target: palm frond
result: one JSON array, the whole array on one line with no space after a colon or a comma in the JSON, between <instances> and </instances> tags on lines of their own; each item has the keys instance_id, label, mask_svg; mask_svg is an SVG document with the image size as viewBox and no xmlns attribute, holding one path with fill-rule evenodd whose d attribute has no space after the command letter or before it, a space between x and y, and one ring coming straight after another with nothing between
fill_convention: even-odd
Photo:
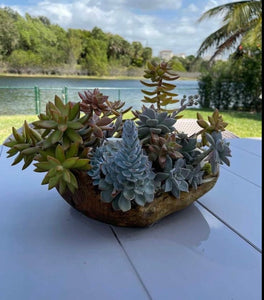
<instances>
[{"instance_id":1,"label":"palm frond","mask_svg":"<svg viewBox=\"0 0 264 300\"><path fill-rule=\"evenodd\" d=\"M228 22L229 28L227 28L231 31L236 30L240 28L248 27L248 23L255 19L257 19L261 17L261 10L262 12L261 6L257 5L256 4L256 3L252 1L249 3L244 3L239 6L238 5L234 5L233 11L228 14ZM260 2L257 3L260 4Z\"/></svg>"},{"instance_id":2,"label":"palm frond","mask_svg":"<svg viewBox=\"0 0 264 300\"><path fill-rule=\"evenodd\" d=\"M217 15L219 15L230 12L231 11L235 8L233 7L239 5L246 3L248 4L249 3L253 1L240 1L238 2L234 2L228 3L215 7L211 9L210 9L204 13L202 15L198 20L198 22L200 22L206 19L208 19Z\"/></svg>"},{"instance_id":3,"label":"palm frond","mask_svg":"<svg viewBox=\"0 0 264 300\"><path fill-rule=\"evenodd\" d=\"M230 49L238 40L240 38L248 43L253 45L254 43L258 42L262 43L261 33L262 25L262 2L258 0L253 0L249 1L245 1L233 2L218 6L207 11L202 15L198 21L199 22L212 17L216 15L223 14L223 21L224 25L219 29L207 37L203 42L197 52L197 58L206 52L210 48L214 46L218 48L217 49L211 58L211 60L224 51Z\"/></svg>"},{"instance_id":4,"label":"palm frond","mask_svg":"<svg viewBox=\"0 0 264 300\"><path fill-rule=\"evenodd\" d=\"M238 39L240 38L243 33L243 29L240 29L242 30L236 32L236 33L231 36L220 45L217 48L217 49L210 59L209 62L210 64L214 59L215 57L221 54L226 50L230 49L231 48L236 44Z\"/></svg>"},{"instance_id":5,"label":"palm frond","mask_svg":"<svg viewBox=\"0 0 264 300\"><path fill-rule=\"evenodd\" d=\"M201 45L197 52L197 55L198 57L205 53L208 49L214 46L218 46L221 42L230 37L230 33L228 32L227 31L227 25L225 25L221 27L221 28L214 32L205 39Z\"/></svg>"},{"instance_id":6,"label":"palm frond","mask_svg":"<svg viewBox=\"0 0 264 300\"><path fill-rule=\"evenodd\" d=\"M250 25L249 23L250 30L244 35L242 39L242 43L244 43L250 45L262 44L262 18L257 19L259 20L253 20Z\"/></svg>"}]
</instances>

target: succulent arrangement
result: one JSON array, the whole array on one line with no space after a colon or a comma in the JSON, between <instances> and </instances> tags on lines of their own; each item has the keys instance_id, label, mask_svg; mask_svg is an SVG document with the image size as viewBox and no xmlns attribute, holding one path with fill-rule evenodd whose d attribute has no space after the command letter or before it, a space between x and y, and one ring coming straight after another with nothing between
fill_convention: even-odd
<instances>
[{"instance_id":1,"label":"succulent arrangement","mask_svg":"<svg viewBox=\"0 0 264 300\"><path fill-rule=\"evenodd\" d=\"M231 154L229 143L224 140L221 133L227 125L223 120L217 109L208 118L208 123L198 112L197 121L202 130L190 136L182 132L177 132L175 125L182 111L197 102L198 96L183 97L180 101L175 97L179 96L174 91L176 85L171 82L179 78L167 62L163 62L157 65L149 63L144 76L147 81L140 81L148 89L142 90L144 96L142 109L130 112L131 108L123 109L125 102L117 101L112 102L97 89L80 93L80 102L74 103L70 102L64 103L57 95L54 102L49 102L46 106L46 112L39 115L39 120L29 124L25 121L20 131L12 128L13 134L5 144L9 148L8 153L9 157L16 156L13 165L23 161L23 170L34 162L35 171L46 173L41 184L48 184L48 189L56 187L60 194L69 193L74 194L80 188L78 178L79 174L85 174L89 177L93 184L90 188L95 190L100 196L101 202L110 204L114 211L126 212L136 208L147 206L154 201L156 196L165 193L179 199L183 193L187 193L198 188L211 178L218 175L220 164L230 165L229 158ZM176 103L180 104L178 108L171 108Z\"/></svg>"}]
</instances>

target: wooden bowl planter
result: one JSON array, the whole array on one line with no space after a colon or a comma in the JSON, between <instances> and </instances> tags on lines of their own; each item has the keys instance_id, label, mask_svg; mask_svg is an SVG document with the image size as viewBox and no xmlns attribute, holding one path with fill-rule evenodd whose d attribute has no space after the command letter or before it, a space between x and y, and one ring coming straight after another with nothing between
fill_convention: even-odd
<instances>
[{"instance_id":1,"label":"wooden bowl planter","mask_svg":"<svg viewBox=\"0 0 264 300\"><path fill-rule=\"evenodd\" d=\"M76 175L79 187L73 194L67 189L62 195L65 201L78 211L91 218L110 224L125 227L143 227L148 226L158 221L168 215L185 208L191 204L213 188L217 181L219 174L216 176L209 177L211 180L202 184L196 189L190 188L189 192L181 192L180 198L176 198L169 193L165 193L165 192L155 196L154 201L144 206L136 206L127 212L117 211L113 210L111 203L105 203L100 200L100 191L97 187L93 186L91 177L84 172L78 172Z\"/></svg>"}]
</instances>

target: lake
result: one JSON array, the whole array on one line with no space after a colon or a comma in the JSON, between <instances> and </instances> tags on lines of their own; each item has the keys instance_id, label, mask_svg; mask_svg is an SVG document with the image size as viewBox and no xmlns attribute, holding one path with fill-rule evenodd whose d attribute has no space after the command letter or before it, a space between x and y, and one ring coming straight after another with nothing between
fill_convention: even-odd
<instances>
[{"instance_id":1,"label":"lake","mask_svg":"<svg viewBox=\"0 0 264 300\"><path fill-rule=\"evenodd\" d=\"M86 90L92 90L97 87L104 94L108 96L110 101L118 100L119 99L126 102L125 107L131 106L135 109L140 109L143 103L139 100L142 100L144 96L140 89L148 89L140 83L139 80L108 80L68 78L18 77L0 77L0 115L25 114L36 114L35 90L34 87L39 87L39 98L40 102L38 106L41 112L45 112L45 106L48 101L53 101L56 94L63 99L70 101L81 101L77 93ZM198 82L195 80L175 80L176 87L175 92L178 93L178 99L181 99L183 95L188 96L198 94Z\"/></svg>"}]
</instances>

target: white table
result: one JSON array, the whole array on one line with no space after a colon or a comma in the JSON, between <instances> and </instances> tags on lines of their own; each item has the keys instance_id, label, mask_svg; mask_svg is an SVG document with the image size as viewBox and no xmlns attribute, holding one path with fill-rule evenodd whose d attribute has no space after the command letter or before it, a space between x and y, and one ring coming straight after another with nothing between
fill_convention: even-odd
<instances>
[{"instance_id":1,"label":"white table","mask_svg":"<svg viewBox=\"0 0 264 300\"><path fill-rule=\"evenodd\" d=\"M222 166L219 180L214 188L185 210L175 213L148 228L123 228L112 226L87 218L69 206L55 190L48 191L46 186L41 186L43 174L33 172L33 166L21 172L21 165L11 167L12 158L7 160L4 146L0 160L0 300L73 300L77 299L106 300L132 299L181 300L206 300L245 299L256 300L261 299L261 166L261 141L250 139L231 139L232 150L231 167Z\"/></svg>"}]
</instances>

